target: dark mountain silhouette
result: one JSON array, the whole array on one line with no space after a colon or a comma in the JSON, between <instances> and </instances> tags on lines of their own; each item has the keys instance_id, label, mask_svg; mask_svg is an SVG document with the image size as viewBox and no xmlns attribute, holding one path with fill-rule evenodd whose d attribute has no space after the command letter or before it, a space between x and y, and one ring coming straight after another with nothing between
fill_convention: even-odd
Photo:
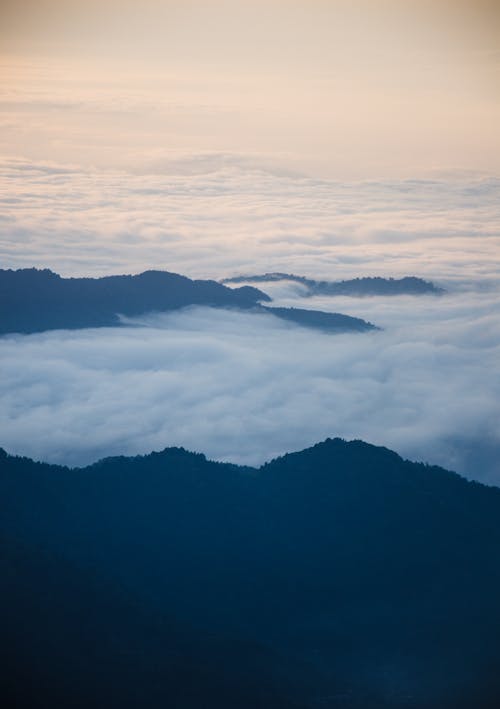
<instances>
[{"instance_id":1,"label":"dark mountain silhouette","mask_svg":"<svg viewBox=\"0 0 500 709\"><path fill-rule=\"evenodd\" d=\"M256 469L211 462L202 455L175 448L141 457L107 459L84 469L66 469L0 453L1 607L1 705L27 707L226 709L392 708L464 709L500 706L499 646L500 618L500 492L438 468L407 462L389 450L362 443L330 439L304 451L287 455Z\"/></svg>"},{"instance_id":2,"label":"dark mountain silhouette","mask_svg":"<svg viewBox=\"0 0 500 709\"><path fill-rule=\"evenodd\" d=\"M380 329L369 322L359 318L338 313L334 313L296 308L291 308L268 306L260 306L259 311L269 313L280 318L302 326L322 330L326 332L362 332Z\"/></svg>"},{"instance_id":3,"label":"dark mountain silhouette","mask_svg":"<svg viewBox=\"0 0 500 709\"><path fill-rule=\"evenodd\" d=\"M430 282L413 276L409 276L399 279L376 277L367 277L338 281L321 281L286 273L267 273L262 275L256 275L240 276L223 279L220 283L260 283L282 281L291 281L299 283L307 288L303 296L325 295L336 296L344 295L353 296L396 295L408 295L441 294L445 291Z\"/></svg>"},{"instance_id":4,"label":"dark mountain silhouette","mask_svg":"<svg viewBox=\"0 0 500 709\"><path fill-rule=\"evenodd\" d=\"M49 270L21 269L16 271L10 270L0 270L0 334L13 333L30 333L56 329L71 329L121 325L120 315L131 317L153 312L164 312L197 305L238 309L259 313L267 313L303 325L333 332L349 330L358 331L374 329L371 324L359 319L316 311L279 309L269 309L260 304L271 300L268 295L257 289L249 286L233 289L211 280L193 280L177 274L158 271L148 271L138 275L111 276L100 278L63 278Z\"/></svg>"},{"instance_id":5,"label":"dark mountain silhouette","mask_svg":"<svg viewBox=\"0 0 500 709\"><path fill-rule=\"evenodd\" d=\"M22 269L20 270L0 270L0 332L36 332L53 329L107 326L119 324L119 315L135 316L154 311L169 311L192 305L251 308L261 301L269 301L270 297L255 288L245 287L232 290L214 281L193 280L177 274L158 271L148 271L138 275L111 276L100 278L63 278L50 270Z\"/></svg>"}]
</instances>

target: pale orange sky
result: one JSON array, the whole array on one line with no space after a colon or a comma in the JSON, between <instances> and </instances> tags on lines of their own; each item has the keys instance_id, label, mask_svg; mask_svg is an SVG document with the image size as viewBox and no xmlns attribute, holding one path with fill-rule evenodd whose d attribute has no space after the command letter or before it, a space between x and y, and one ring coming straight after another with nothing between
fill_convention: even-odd
<instances>
[{"instance_id":1,"label":"pale orange sky","mask_svg":"<svg viewBox=\"0 0 500 709\"><path fill-rule=\"evenodd\" d=\"M451 169L498 173L500 165L500 15L497 2L456 0L279 1L136 0L71 2L67 0L19 0L1 3L0 152L6 155L143 171L163 157L221 152L247 155L297 171L343 179L413 175Z\"/></svg>"}]
</instances>

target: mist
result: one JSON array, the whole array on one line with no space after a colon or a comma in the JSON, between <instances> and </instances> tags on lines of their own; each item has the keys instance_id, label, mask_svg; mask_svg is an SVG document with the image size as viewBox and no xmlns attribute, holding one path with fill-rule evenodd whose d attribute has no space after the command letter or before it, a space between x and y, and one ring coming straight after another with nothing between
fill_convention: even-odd
<instances>
[{"instance_id":1,"label":"mist","mask_svg":"<svg viewBox=\"0 0 500 709\"><path fill-rule=\"evenodd\" d=\"M359 438L391 448L412 459L439 464L485 482L500 484L498 422L500 418L500 327L496 315L500 301L498 288L455 291L441 297L369 298L318 298L314 306L369 318L385 329L375 333L327 335L281 322L273 316L200 308L124 321L123 327L55 332L25 336L6 336L0 340L2 445L10 452L72 466L86 464L108 455L145 453L175 445L199 451L214 459L256 465L288 451L303 448L329 436ZM291 290L273 293L278 304L304 304L299 294Z\"/></svg>"},{"instance_id":2,"label":"mist","mask_svg":"<svg viewBox=\"0 0 500 709\"><path fill-rule=\"evenodd\" d=\"M211 153L165 154L158 150L154 161L133 172L74 166L37 160L6 158L0 163L0 180L4 187L0 199L0 259L5 267L47 267L65 276L80 276L135 273L155 267L199 278L218 278L244 273L279 271L329 279L367 275L395 276L414 275L434 279L437 283L496 280L500 247L500 180L492 176L466 172L437 174L431 179L340 181L314 178L288 172L265 156Z\"/></svg>"}]
</instances>

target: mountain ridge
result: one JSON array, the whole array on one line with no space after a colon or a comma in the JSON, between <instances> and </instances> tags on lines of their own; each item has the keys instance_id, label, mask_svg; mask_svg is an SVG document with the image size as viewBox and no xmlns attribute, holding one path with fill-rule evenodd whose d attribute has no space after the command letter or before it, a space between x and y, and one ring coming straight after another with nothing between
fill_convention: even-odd
<instances>
[{"instance_id":1,"label":"mountain ridge","mask_svg":"<svg viewBox=\"0 0 500 709\"><path fill-rule=\"evenodd\" d=\"M108 464L129 463L145 461L149 459L166 459L177 456L196 459L206 463L254 473L264 471L277 463L304 457L326 450L330 452L335 449L343 448L352 450L357 449L375 452L379 455L403 464L421 467L427 470L434 470L462 480L472 485L476 485L490 489L500 490L499 486L482 482L472 479L446 468L423 461L417 461L405 458L395 451L386 446L373 444L357 438L348 440L340 437L329 437L303 449L285 452L257 466L243 465L226 460L216 460L208 457L205 453L191 450L182 446L168 446L162 449L134 455L117 454L100 458L90 464L82 466L70 466L46 461L8 452L4 447L0 446L0 464L8 460L17 460L32 463L36 465L52 467L68 471L85 471Z\"/></svg>"},{"instance_id":2,"label":"mountain ridge","mask_svg":"<svg viewBox=\"0 0 500 709\"><path fill-rule=\"evenodd\" d=\"M185 276L165 271L148 271L135 275L106 276L101 278L63 278L48 269L0 270L0 334L43 332L49 330L121 326L120 316L132 317L157 312L170 312L193 306L236 309L248 313L267 314L301 326L316 328L327 332L366 331L378 329L373 325L359 318L333 313L312 310L268 307L262 304L272 300L268 295L253 287L230 288L212 280L192 280Z\"/></svg>"},{"instance_id":3,"label":"mountain ridge","mask_svg":"<svg viewBox=\"0 0 500 709\"><path fill-rule=\"evenodd\" d=\"M267 274L229 277L220 280L221 284L236 283L258 283L288 281L295 282L305 286L306 290L303 295L307 297L318 295L340 296L345 295L357 297L380 295L422 295L426 294L441 295L446 291L431 282L415 276L406 276L398 279L378 277L361 277L338 281L317 280L301 276L279 272L272 272Z\"/></svg>"},{"instance_id":4,"label":"mountain ridge","mask_svg":"<svg viewBox=\"0 0 500 709\"><path fill-rule=\"evenodd\" d=\"M203 455L175 447L143 456L106 458L88 467L71 469L0 453L1 620L4 631L0 646L0 697L21 709L63 706L133 709L198 708L243 709L402 709L442 709L497 708L500 697L498 636L500 632L500 489L473 482L442 468L406 461L387 448L333 438L306 449L275 458L257 469L210 461Z\"/></svg>"}]
</instances>

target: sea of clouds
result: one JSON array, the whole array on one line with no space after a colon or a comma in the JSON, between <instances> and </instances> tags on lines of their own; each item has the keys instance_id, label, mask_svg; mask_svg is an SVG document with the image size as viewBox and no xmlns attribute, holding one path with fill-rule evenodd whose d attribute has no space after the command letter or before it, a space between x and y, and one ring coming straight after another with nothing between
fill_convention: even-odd
<instances>
[{"instance_id":1,"label":"sea of clouds","mask_svg":"<svg viewBox=\"0 0 500 709\"><path fill-rule=\"evenodd\" d=\"M11 158L1 162L0 256L3 267L48 267L66 276L137 272L155 267L191 276L216 278L243 273L280 271L331 279L369 275L426 277L447 289L443 297L305 298L299 285L290 283L262 285L280 304L342 312L367 319L383 329L373 333L329 335L285 323L269 315L196 308L170 314L152 315L112 328L6 336L0 339L0 444L10 452L78 466L108 455L144 453L177 444L218 459L253 465L332 436L363 439L392 448L411 458L440 464L481 480L500 484L500 281L498 271L500 244L500 181L490 176L453 173L429 179L344 182L302 176L260 164L255 156L205 154L158 157L154 164L132 172L82 168Z\"/></svg>"},{"instance_id":2,"label":"sea of clouds","mask_svg":"<svg viewBox=\"0 0 500 709\"><path fill-rule=\"evenodd\" d=\"M5 267L44 266L66 275L96 275L137 272L153 267L202 278L220 278L238 273L255 273L277 270L332 279L362 275L421 275L439 282L497 278L500 247L500 178L456 173L434 179L343 182L302 176L270 167L263 157L240 155L159 153L152 162L136 165L133 172L72 167L13 158L0 161L0 260Z\"/></svg>"}]
</instances>

